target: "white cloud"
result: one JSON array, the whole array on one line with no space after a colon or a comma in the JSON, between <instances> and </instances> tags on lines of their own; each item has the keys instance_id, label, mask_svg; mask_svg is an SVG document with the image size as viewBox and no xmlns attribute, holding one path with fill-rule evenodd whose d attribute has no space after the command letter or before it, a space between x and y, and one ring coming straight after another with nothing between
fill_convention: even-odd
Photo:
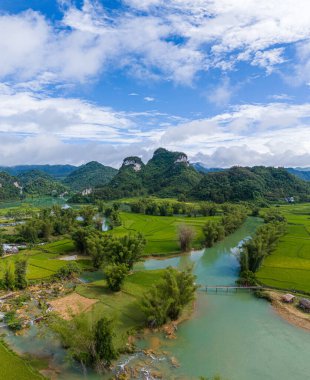
<instances>
[{"instance_id":1,"label":"white cloud","mask_svg":"<svg viewBox=\"0 0 310 380\"><path fill-rule=\"evenodd\" d=\"M231 112L223 113L210 118L191 121L167 128L162 134L159 144L175 149L186 151L195 160L202 160L202 156L208 166L254 165L259 164L283 166L297 165L310 166L310 103L296 105L284 103L271 103L264 105L245 105L233 107Z\"/></svg>"},{"instance_id":2,"label":"white cloud","mask_svg":"<svg viewBox=\"0 0 310 380\"><path fill-rule=\"evenodd\" d=\"M223 106L227 106L230 102L234 90L229 81L227 77L216 87L212 88L208 91L207 98L210 102L214 104L218 107Z\"/></svg>"},{"instance_id":3,"label":"white cloud","mask_svg":"<svg viewBox=\"0 0 310 380\"><path fill-rule=\"evenodd\" d=\"M130 74L143 78L162 79L190 85L198 72L216 68L227 70L232 69L240 60L263 67L269 73L280 64L284 63L285 49L288 44L299 43L298 58L303 64L308 62L308 42L310 35L310 2L306 0L288 0L280 2L276 0L220 0L173 0L169 1L157 0L126 0L128 8L122 8L112 14L96 1L85 0L81 8L77 8L68 1L62 1L64 14L60 23L55 24L37 12L29 11L14 15L0 14L0 50L2 54L0 64L0 78L19 80L24 83L30 80L32 87L43 83L84 81L97 76L104 70L112 70L116 68L125 68ZM307 67L295 67L300 77L307 76Z\"/></svg>"},{"instance_id":4,"label":"white cloud","mask_svg":"<svg viewBox=\"0 0 310 380\"><path fill-rule=\"evenodd\" d=\"M159 146L188 153L192 160L203 160L210 166L252 165L259 164L294 166L310 166L309 156L310 148L310 103L298 104L285 103L250 104L231 107L228 112L220 113L212 117L189 120L185 120L177 116L156 112L123 112L96 105L80 99L39 96L27 91L18 91L3 84L0 87L0 165L9 165L25 163L68 163L77 164L95 159L110 165L119 166L126 155L140 155L145 159L149 158L152 152Z\"/></svg>"},{"instance_id":5,"label":"white cloud","mask_svg":"<svg viewBox=\"0 0 310 380\"><path fill-rule=\"evenodd\" d=\"M143 98L145 99L144 100L148 102L151 102L155 101L155 98L147 96Z\"/></svg>"}]
</instances>

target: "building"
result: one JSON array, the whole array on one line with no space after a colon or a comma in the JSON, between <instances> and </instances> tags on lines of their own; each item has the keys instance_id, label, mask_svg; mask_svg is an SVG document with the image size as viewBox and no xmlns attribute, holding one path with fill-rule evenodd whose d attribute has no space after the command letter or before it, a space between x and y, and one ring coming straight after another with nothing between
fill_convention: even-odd
<instances>
[{"instance_id":1,"label":"building","mask_svg":"<svg viewBox=\"0 0 310 380\"><path fill-rule=\"evenodd\" d=\"M300 299L299 303L299 307L306 312L310 313L310 300L305 298L301 298L303 299Z\"/></svg>"},{"instance_id":2,"label":"building","mask_svg":"<svg viewBox=\"0 0 310 380\"><path fill-rule=\"evenodd\" d=\"M18 247L14 245L7 244L3 244L3 248L4 254L17 254L19 251Z\"/></svg>"},{"instance_id":3,"label":"building","mask_svg":"<svg viewBox=\"0 0 310 380\"><path fill-rule=\"evenodd\" d=\"M288 303L292 303L294 301L295 297L294 295L288 293L288 294L283 295L281 298L283 302Z\"/></svg>"}]
</instances>

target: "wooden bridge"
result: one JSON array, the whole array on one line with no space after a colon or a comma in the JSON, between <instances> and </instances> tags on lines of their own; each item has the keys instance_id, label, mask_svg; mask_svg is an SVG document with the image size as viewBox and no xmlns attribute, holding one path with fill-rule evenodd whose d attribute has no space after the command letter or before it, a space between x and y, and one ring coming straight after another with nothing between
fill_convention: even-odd
<instances>
[{"instance_id":1,"label":"wooden bridge","mask_svg":"<svg viewBox=\"0 0 310 380\"><path fill-rule=\"evenodd\" d=\"M205 286L205 290L206 292L211 291L215 291L216 293L219 291L225 292L233 291L237 292L239 290L246 290L251 291L260 290L264 288L260 286L228 286L218 285L214 285L212 286Z\"/></svg>"}]
</instances>

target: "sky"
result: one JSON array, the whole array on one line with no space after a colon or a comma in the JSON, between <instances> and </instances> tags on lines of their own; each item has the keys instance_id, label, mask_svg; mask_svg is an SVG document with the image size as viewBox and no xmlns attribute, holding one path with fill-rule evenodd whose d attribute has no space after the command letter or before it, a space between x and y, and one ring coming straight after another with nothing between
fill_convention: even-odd
<instances>
[{"instance_id":1,"label":"sky","mask_svg":"<svg viewBox=\"0 0 310 380\"><path fill-rule=\"evenodd\" d=\"M310 0L63 0L0 0L0 167L22 164L81 164L94 160L118 168L126 156L136 155L147 161L157 147L186 152L191 162L201 162L210 167L218 167L266 165L292 167L310 167Z\"/></svg>"}]
</instances>

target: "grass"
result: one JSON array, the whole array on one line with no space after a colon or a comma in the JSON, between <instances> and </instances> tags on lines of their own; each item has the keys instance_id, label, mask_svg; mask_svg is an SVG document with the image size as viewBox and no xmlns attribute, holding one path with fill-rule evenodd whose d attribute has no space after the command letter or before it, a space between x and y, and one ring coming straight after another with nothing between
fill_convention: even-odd
<instances>
[{"instance_id":1,"label":"grass","mask_svg":"<svg viewBox=\"0 0 310 380\"><path fill-rule=\"evenodd\" d=\"M92 311L95 316L106 315L114 321L115 326L115 343L117 347L122 348L127 341L128 333L139 328L143 325L143 315L139 308L138 304L145 291L158 281L160 280L163 270L156 270L154 271L141 271L133 273L127 277L121 291L114 293L109 290L104 279L99 280L86 285L79 285L76 290L77 293L85 297L93 299L97 299L100 301L94 307Z\"/></svg>"},{"instance_id":2,"label":"grass","mask_svg":"<svg viewBox=\"0 0 310 380\"><path fill-rule=\"evenodd\" d=\"M275 251L268 257L264 261L263 265L257 274L258 278L263 284L279 288L297 290L310 293L310 204L301 204L299 205L290 205L280 206L278 209L284 214L288 221L287 233L281 239Z\"/></svg>"},{"instance_id":3,"label":"grass","mask_svg":"<svg viewBox=\"0 0 310 380\"><path fill-rule=\"evenodd\" d=\"M45 378L34 370L27 361L19 357L15 354L9 349L0 340L0 361L1 365L0 372L0 378L8 380L41 380Z\"/></svg>"},{"instance_id":4,"label":"grass","mask_svg":"<svg viewBox=\"0 0 310 380\"><path fill-rule=\"evenodd\" d=\"M203 241L203 233L202 229L207 220L214 219L218 217L199 217L155 216L121 212L122 225L109 232L117 236L122 236L129 233L133 233L142 232L147 241L145 252L146 255L164 255L176 253L180 251L177 235L178 225L185 224L192 226L196 233L195 239L193 244L194 248L201 248Z\"/></svg>"},{"instance_id":5,"label":"grass","mask_svg":"<svg viewBox=\"0 0 310 380\"><path fill-rule=\"evenodd\" d=\"M28 260L27 276L28 280L38 280L47 278L53 275L63 266L67 265L66 261L58 259L59 255L65 255L74 252L74 245L72 239L62 239L42 246L38 246L31 250L22 250L18 255L10 256L0 260L0 277L2 279L6 263L10 261L13 262L22 257L26 257ZM78 264L84 269L90 267L90 262L86 260L77 260Z\"/></svg>"}]
</instances>

